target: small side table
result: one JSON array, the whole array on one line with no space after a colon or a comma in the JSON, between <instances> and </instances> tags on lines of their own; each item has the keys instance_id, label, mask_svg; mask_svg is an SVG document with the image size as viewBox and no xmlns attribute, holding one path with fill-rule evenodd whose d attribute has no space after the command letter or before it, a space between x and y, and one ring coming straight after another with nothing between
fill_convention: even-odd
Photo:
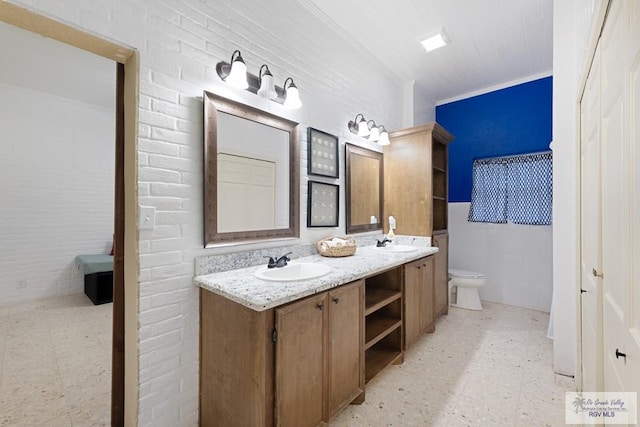
<instances>
[{"instance_id":1,"label":"small side table","mask_svg":"<svg viewBox=\"0 0 640 427\"><path fill-rule=\"evenodd\" d=\"M76 264L82 268L84 275L84 292L90 299L94 305L108 303L113 301L113 255L78 255L76 258Z\"/></svg>"}]
</instances>

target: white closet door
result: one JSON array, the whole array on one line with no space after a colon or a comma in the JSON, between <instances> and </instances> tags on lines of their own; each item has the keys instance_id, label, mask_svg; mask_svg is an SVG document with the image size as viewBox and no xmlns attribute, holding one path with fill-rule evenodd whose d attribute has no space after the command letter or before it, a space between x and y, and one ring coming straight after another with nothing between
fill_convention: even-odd
<instances>
[{"instance_id":1,"label":"white closet door","mask_svg":"<svg viewBox=\"0 0 640 427\"><path fill-rule=\"evenodd\" d=\"M629 391L638 391L638 399L636 403L636 410L640 412L640 1L630 0L627 3L626 18L628 25L625 35L625 68L627 72L625 76L627 102L625 119L627 124L625 128L628 160L628 168L630 175L629 197L630 201L630 237L631 247L629 252L630 262L630 279L627 284L629 288L627 292L629 296L627 304L625 348L627 356L626 361L625 384Z\"/></svg>"},{"instance_id":2,"label":"white closet door","mask_svg":"<svg viewBox=\"0 0 640 427\"><path fill-rule=\"evenodd\" d=\"M632 131L638 119L637 111L632 111L629 96L632 84L634 64L628 59L633 56L627 51L635 49L637 53L640 37L632 38L631 22L637 27L637 0L613 0L601 39L602 131L602 222L603 293L604 391L639 391L640 379L638 368L640 361L640 349L638 335L637 310L633 313L633 299L640 289L640 283L632 281L632 258L637 242L632 242L631 233L637 220L632 217L631 195L639 189L631 187L632 170L636 166L631 164L632 148ZM630 14L631 8L635 9L635 19Z\"/></svg>"},{"instance_id":3,"label":"white closet door","mask_svg":"<svg viewBox=\"0 0 640 427\"><path fill-rule=\"evenodd\" d=\"M236 232L258 230L267 230L275 228L275 163L268 161L221 153L217 154L218 163L218 232Z\"/></svg>"},{"instance_id":4,"label":"white closet door","mask_svg":"<svg viewBox=\"0 0 640 427\"><path fill-rule=\"evenodd\" d=\"M602 280L591 272L595 269L601 272L601 186L600 163L601 151L600 142L600 49L597 48L581 103L581 239L581 304L580 308L581 318L581 352L582 358L581 369L582 391L600 391L603 387L602 364Z\"/></svg>"}]
</instances>

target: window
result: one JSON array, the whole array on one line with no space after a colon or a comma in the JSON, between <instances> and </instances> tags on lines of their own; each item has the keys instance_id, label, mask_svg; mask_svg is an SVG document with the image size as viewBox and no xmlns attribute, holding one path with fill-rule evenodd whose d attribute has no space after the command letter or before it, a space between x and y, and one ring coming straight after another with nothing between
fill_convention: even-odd
<instances>
[{"instance_id":1,"label":"window","mask_svg":"<svg viewBox=\"0 0 640 427\"><path fill-rule=\"evenodd\" d=\"M473 182L471 204L468 220L474 222L505 223L508 221L519 224L547 225L552 223L552 152L545 152L515 156L475 160L473 166Z\"/></svg>"}]
</instances>

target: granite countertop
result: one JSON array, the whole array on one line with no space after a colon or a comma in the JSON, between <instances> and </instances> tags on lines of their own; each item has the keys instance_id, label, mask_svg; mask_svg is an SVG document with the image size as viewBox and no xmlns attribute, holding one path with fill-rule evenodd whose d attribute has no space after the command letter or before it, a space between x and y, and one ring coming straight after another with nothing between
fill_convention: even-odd
<instances>
[{"instance_id":1,"label":"granite countertop","mask_svg":"<svg viewBox=\"0 0 640 427\"><path fill-rule=\"evenodd\" d=\"M370 246L358 247L354 256L336 258L313 255L292 260L290 264L302 262L307 263L322 263L333 268L329 273L321 277L304 281L282 282L267 281L256 278L253 274L260 269L264 269L265 265L244 268L202 275L194 277L194 284L202 288L215 293L256 311L264 311L362 278L371 276L389 269L438 252L438 248L429 246L416 246L417 250L411 252L383 253Z\"/></svg>"}]
</instances>

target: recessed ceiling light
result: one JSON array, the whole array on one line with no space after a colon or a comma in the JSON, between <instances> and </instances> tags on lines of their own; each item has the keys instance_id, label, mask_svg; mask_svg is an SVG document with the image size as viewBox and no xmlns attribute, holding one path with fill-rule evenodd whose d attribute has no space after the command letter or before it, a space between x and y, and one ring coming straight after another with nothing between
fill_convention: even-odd
<instances>
[{"instance_id":1,"label":"recessed ceiling light","mask_svg":"<svg viewBox=\"0 0 640 427\"><path fill-rule=\"evenodd\" d=\"M443 27L437 33L425 38L425 39L421 40L421 44L422 44L428 53L439 48L443 47L447 45L449 41L449 39Z\"/></svg>"}]
</instances>

